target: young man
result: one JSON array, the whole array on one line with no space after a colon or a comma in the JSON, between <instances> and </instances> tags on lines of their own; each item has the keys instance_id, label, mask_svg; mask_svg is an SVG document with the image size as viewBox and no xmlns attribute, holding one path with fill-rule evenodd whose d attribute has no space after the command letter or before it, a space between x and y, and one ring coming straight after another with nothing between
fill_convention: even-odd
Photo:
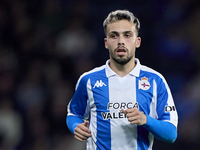
<instances>
[{"instance_id":1,"label":"young man","mask_svg":"<svg viewBox=\"0 0 200 150\"><path fill-rule=\"evenodd\" d=\"M173 143L177 137L177 131L178 117L170 90L163 76L154 70L140 64L139 59L135 58L135 51L140 45L141 39L138 35L140 27L139 21L131 12L124 10L116 10L118 11L111 12L105 20L103 24L106 36L105 41L105 47L109 50L110 58L105 65L101 66L83 74L78 80L75 93L68 106L67 124L69 129L77 140L82 141L87 140L87 150L151 150L153 145L153 137L166 142Z\"/></svg>"}]
</instances>

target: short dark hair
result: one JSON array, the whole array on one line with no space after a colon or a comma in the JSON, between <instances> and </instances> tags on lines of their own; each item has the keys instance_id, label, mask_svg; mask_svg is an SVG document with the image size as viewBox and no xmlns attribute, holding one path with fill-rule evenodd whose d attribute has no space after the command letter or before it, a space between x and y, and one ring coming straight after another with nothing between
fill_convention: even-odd
<instances>
[{"instance_id":1,"label":"short dark hair","mask_svg":"<svg viewBox=\"0 0 200 150\"><path fill-rule=\"evenodd\" d=\"M140 24L139 19L133 15L134 14L127 10L115 10L117 11L113 11L110 13L109 14L105 20L104 20L103 24L105 35L106 33L107 25L116 21L121 20L127 20L135 25L136 31L137 31L137 35L139 34Z\"/></svg>"}]
</instances>

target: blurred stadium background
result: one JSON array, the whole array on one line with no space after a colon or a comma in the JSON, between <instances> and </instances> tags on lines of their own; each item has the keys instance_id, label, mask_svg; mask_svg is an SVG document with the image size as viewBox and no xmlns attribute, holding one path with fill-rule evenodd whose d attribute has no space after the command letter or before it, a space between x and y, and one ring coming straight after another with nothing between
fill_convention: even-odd
<instances>
[{"instance_id":1,"label":"blurred stadium background","mask_svg":"<svg viewBox=\"0 0 200 150\"><path fill-rule=\"evenodd\" d=\"M154 150L198 150L200 146L200 116L200 18L200 0L128 0L124 1L108 0L16 0L1 0L0 3L0 150L85 150L85 143L81 143L75 140L65 124L66 111L66 107L73 94L78 77L84 72L89 70L97 66L103 65L109 57L107 51L104 47L104 33L102 23L109 12L118 9L127 9L133 12L139 19L141 23L140 35L142 39L142 44L136 53L142 64L146 65L162 73L167 80L173 95L179 115L178 138L174 144L168 144L155 140L154 146Z\"/></svg>"}]
</instances>

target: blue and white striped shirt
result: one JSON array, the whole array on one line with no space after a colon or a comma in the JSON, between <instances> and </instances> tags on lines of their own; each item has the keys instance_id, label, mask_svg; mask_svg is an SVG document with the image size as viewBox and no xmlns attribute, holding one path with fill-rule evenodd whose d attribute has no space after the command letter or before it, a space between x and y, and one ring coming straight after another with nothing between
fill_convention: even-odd
<instances>
[{"instance_id":1,"label":"blue and white striped shirt","mask_svg":"<svg viewBox=\"0 0 200 150\"><path fill-rule=\"evenodd\" d=\"M148 122L148 117L150 117L161 121L168 122L177 128L178 120L178 116L170 90L163 76L154 70L140 64L139 60L135 57L136 64L135 68L130 73L123 77L118 76L109 66L109 60L102 66L85 73L78 80L75 93L68 106L68 116L67 123L70 130L74 133L74 130L78 123L81 123L85 120L90 119L89 129L91 130L92 137L88 138L87 143L87 150L151 150L152 148L154 135L144 126L131 125L126 116L126 115L121 112L121 109L126 109L136 107L147 115L147 124ZM74 118L76 119L70 119L70 117Z\"/></svg>"}]
</instances>

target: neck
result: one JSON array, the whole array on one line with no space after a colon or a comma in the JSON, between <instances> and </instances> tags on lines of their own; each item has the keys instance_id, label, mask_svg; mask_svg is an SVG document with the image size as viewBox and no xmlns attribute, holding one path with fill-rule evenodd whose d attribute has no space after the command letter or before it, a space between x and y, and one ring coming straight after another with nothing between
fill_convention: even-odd
<instances>
[{"instance_id":1,"label":"neck","mask_svg":"<svg viewBox=\"0 0 200 150\"><path fill-rule=\"evenodd\" d=\"M135 58L131 59L127 64L122 65L117 63L112 59L110 59L110 67L115 73L121 77L124 77L125 76L134 69L135 65Z\"/></svg>"}]
</instances>

